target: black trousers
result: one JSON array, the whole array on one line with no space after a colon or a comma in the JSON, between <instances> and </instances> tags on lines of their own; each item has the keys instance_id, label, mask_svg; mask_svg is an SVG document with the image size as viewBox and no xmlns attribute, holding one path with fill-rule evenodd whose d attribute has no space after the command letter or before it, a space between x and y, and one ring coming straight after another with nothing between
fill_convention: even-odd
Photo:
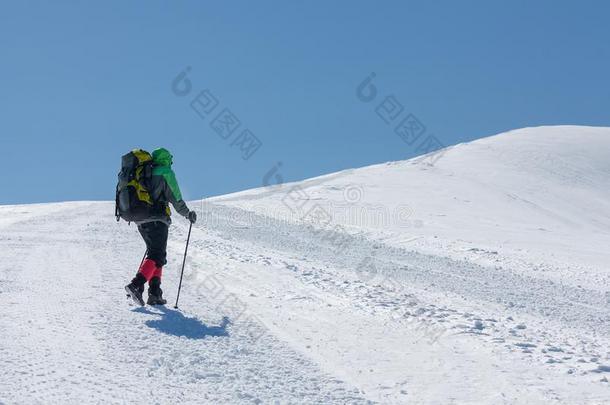
<instances>
[{"instance_id":1,"label":"black trousers","mask_svg":"<svg viewBox=\"0 0 610 405\"><path fill-rule=\"evenodd\" d=\"M138 225L138 229L146 244L147 248L147 258L155 261L157 267L161 267L166 264L168 233L168 225L160 221L154 221Z\"/></svg>"}]
</instances>

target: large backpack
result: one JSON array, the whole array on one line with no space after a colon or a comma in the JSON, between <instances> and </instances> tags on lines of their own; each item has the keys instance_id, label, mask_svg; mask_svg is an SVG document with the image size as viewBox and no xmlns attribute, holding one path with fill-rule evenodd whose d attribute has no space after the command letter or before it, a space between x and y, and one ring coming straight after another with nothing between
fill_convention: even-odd
<instances>
[{"instance_id":1,"label":"large backpack","mask_svg":"<svg viewBox=\"0 0 610 405\"><path fill-rule=\"evenodd\" d=\"M141 149L135 149L122 157L121 170L118 175L118 182L116 190L116 198L115 215L118 222L122 218L127 222L144 220L149 218L153 212L154 202L149 192L150 182L152 175L153 160L151 154Z\"/></svg>"}]
</instances>

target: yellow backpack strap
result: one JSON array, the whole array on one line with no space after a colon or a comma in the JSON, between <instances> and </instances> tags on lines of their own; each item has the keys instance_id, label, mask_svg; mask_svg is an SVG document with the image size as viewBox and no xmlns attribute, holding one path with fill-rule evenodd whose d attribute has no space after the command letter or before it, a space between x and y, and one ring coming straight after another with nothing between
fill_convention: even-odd
<instances>
[{"instance_id":1,"label":"yellow backpack strap","mask_svg":"<svg viewBox=\"0 0 610 405\"><path fill-rule=\"evenodd\" d=\"M141 149L135 149L131 152L135 155L141 165L142 164L153 160L151 154Z\"/></svg>"}]
</instances>

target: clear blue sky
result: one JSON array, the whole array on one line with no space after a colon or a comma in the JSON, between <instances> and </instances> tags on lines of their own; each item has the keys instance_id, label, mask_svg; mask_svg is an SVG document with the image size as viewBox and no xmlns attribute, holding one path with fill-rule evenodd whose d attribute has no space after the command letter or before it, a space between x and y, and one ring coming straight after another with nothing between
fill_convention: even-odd
<instances>
[{"instance_id":1,"label":"clear blue sky","mask_svg":"<svg viewBox=\"0 0 610 405\"><path fill-rule=\"evenodd\" d=\"M404 106L404 114L413 113L443 144L449 145L520 127L550 124L610 125L610 2L600 1L216 1L179 1L34 2L17 0L0 5L1 82L0 133L3 148L0 204L76 200L112 200L121 155L135 147L164 146L174 152L176 173L186 198L193 199L260 186L265 173L281 160L283 180L297 180L343 169L412 157L417 153L414 145L407 145L375 114L375 106L390 94ZM243 160L239 149L216 134L209 123L222 108L229 108L242 123L233 136L247 128L261 140L262 146L249 160ZM220 103L210 116L202 120L188 104L203 89L209 89ZM367 104L356 98L356 87L371 71L376 73L377 99ZM193 91L183 98L172 94L172 80L188 65Z\"/></svg>"}]
</instances>

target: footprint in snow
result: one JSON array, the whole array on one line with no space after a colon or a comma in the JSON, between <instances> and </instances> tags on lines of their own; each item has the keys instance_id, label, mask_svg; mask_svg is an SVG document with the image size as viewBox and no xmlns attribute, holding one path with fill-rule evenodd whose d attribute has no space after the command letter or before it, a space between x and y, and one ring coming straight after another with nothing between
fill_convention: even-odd
<instances>
[{"instance_id":1,"label":"footprint in snow","mask_svg":"<svg viewBox=\"0 0 610 405\"><path fill-rule=\"evenodd\" d=\"M602 373L606 372L610 373L610 365L597 365L599 366L595 369L591 371L597 373Z\"/></svg>"}]
</instances>

